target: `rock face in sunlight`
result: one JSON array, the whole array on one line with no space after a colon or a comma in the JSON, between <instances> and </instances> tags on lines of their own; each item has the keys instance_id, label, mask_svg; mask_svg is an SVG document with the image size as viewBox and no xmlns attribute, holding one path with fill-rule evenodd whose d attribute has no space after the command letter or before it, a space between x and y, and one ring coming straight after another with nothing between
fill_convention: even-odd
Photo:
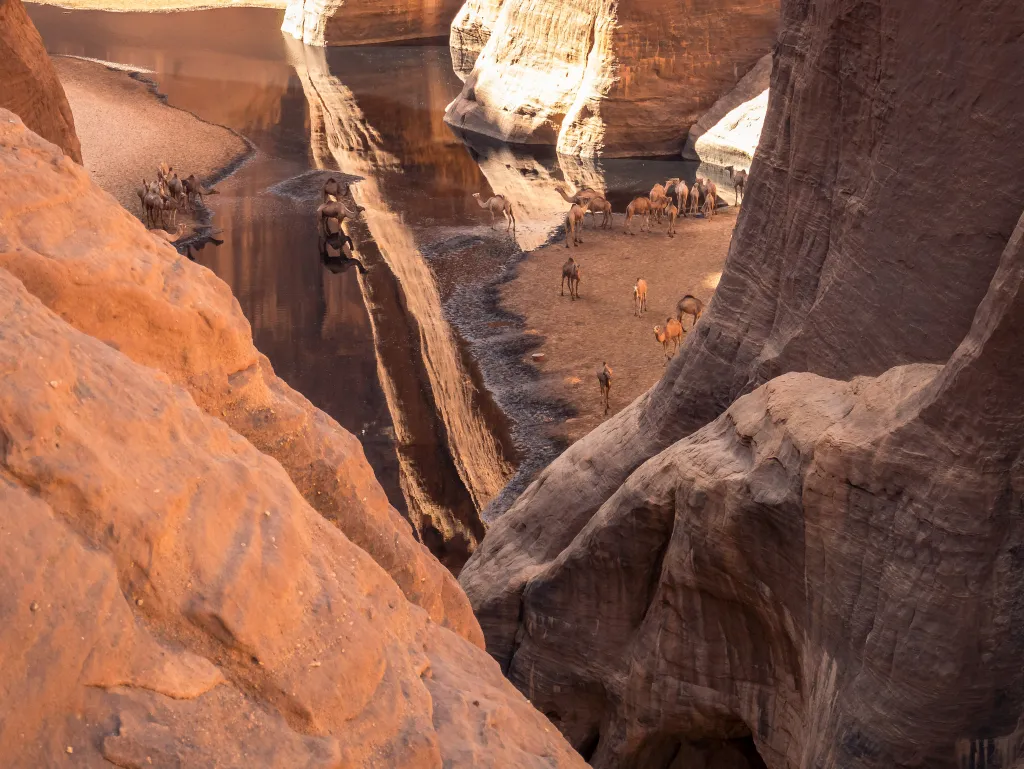
<instances>
[{"instance_id":1,"label":"rock face in sunlight","mask_svg":"<svg viewBox=\"0 0 1024 769\"><path fill-rule=\"evenodd\" d=\"M520 0L468 0L453 23L450 41L453 64L466 83L461 95L451 104L445 118L451 126L515 143L555 146L560 153L571 155L647 156L679 153L690 126L758 62L773 44L778 26L778 0L732 0L727 3L697 0L677 12L657 3L623 2L616 5L592 0L578 4L555 0L531 3Z\"/></svg>"},{"instance_id":2,"label":"rock face in sunlight","mask_svg":"<svg viewBox=\"0 0 1024 769\"><path fill-rule=\"evenodd\" d=\"M81 147L76 133L72 113L59 79L47 53L42 40L27 14L21 0L7 0L0 5L0 108L10 110L20 117L29 128L60 147L68 155L78 163L82 162Z\"/></svg>"},{"instance_id":3,"label":"rock face in sunlight","mask_svg":"<svg viewBox=\"0 0 1024 769\"><path fill-rule=\"evenodd\" d=\"M770 769L810 766L870 769L1011 765L1022 742L1021 622L1021 456L1024 434L1017 395L1024 364L1017 341L1024 330L1022 230L1024 158L1014 134L1024 115L1024 68L1019 44L1024 24L1016 4L966 5L954 0L849 4L836 0L786 1L765 123L727 263L714 299L659 384L556 459L489 532L461 575L492 652L512 679L599 769L634 766L662 769L709 741L751 740Z\"/></svg>"},{"instance_id":4,"label":"rock face in sunlight","mask_svg":"<svg viewBox=\"0 0 1024 769\"><path fill-rule=\"evenodd\" d=\"M289 0L281 30L309 45L360 45L448 37L451 22L460 8L458 0L372 0Z\"/></svg>"},{"instance_id":5,"label":"rock face in sunlight","mask_svg":"<svg viewBox=\"0 0 1024 769\"><path fill-rule=\"evenodd\" d=\"M682 154L684 158L724 167L733 166L737 169L749 169L760 138L767 109L773 57L769 54L763 57L753 69L738 83L736 87L721 99L691 127Z\"/></svg>"},{"instance_id":6,"label":"rock face in sunlight","mask_svg":"<svg viewBox=\"0 0 1024 769\"><path fill-rule=\"evenodd\" d=\"M0 226L0 494L2 502L0 641L5 661L0 678L7 706L0 719L0 752L9 766L37 766L65 753L75 765L331 767L584 767L554 729L501 675L498 666L472 642L479 633L459 591L389 510L355 440L280 382L252 347L247 325L224 284L156 239L87 179L84 171L0 110L0 207L6 214ZM445 621L471 640L440 626Z\"/></svg>"}]
</instances>

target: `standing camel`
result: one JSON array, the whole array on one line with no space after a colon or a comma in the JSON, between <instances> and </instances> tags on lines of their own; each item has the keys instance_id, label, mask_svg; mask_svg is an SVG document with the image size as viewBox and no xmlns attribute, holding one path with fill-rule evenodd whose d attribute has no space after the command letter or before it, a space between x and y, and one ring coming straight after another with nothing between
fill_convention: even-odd
<instances>
[{"instance_id":1,"label":"standing camel","mask_svg":"<svg viewBox=\"0 0 1024 769\"><path fill-rule=\"evenodd\" d=\"M687 294L678 302L676 307L677 317L681 326L682 318L684 314L693 316L693 323L691 326L691 330L701 316L704 310L704 303L694 296Z\"/></svg>"},{"instance_id":2,"label":"standing camel","mask_svg":"<svg viewBox=\"0 0 1024 769\"><path fill-rule=\"evenodd\" d=\"M599 213L603 215L603 218L599 228L610 228L612 221L612 207L609 201L600 196L592 197L587 203L585 212L589 212L594 216L596 225L596 218Z\"/></svg>"},{"instance_id":3,"label":"standing camel","mask_svg":"<svg viewBox=\"0 0 1024 769\"><path fill-rule=\"evenodd\" d=\"M632 235L633 233L630 227L631 222L634 216L639 216L643 217L641 224L641 231L643 231L645 222L650 227L651 200L643 195L634 199L627 207L624 231Z\"/></svg>"},{"instance_id":4,"label":"standing camel","mask_svg":"<svg viewBox=\"0 0 1024 769\"><path fill-rule=\"evenodd\" d=\"M564 296L564 288L567 280L570 291L570 298L574 300L579 298L578 288L582 275L581 267L576 263L574 258L570 257L567 262L563 265L562 272L562 279L561 283L560 296Z\"/></svg>"},{"instance_id":5,"label":"standing camel","mask_svg":"<svg viewBox=\"0 0 1024 769\"><path fill-rule=\"evenodd\" d=\"M602 368L597 372L597 376L604 406L604 414L607 415L610 409L610 389L613 370L603 361Z\"/></svg>"},{"instance_id":6,"label":"standing camel","mask_svg":"<svg viewBox=\"0 0 1024 769\"><path fill-rule=\"evenodd\" d=\"M667 233L669 237L675 237L675 222L679 212L678 206L671 202L666 212L669 220L669 225Z\"/></svg>"},{"instance_id":7,"label":"standing camel","mask_svg":"<svg viewBox=\"0 0 1024 769\"><path fill-rule=\"evenodd\" d=\"M709 218L714 216L716 212L717 200L717 186L712 180L707 180L704 189L706 199L702 208L702 212Z\"/></svg>"},{"instance_id":8,"label":"standing camel","mask_svg":"<svg viewBox=\"0 0 1024 769\"><path fill-rule=\"evenodd\" d=\"M582 231L585 214L585 209L580 205L574 203L567 214L565 222L566 240L566 248L569 249L570 234L572 237L573 246L577 246L582 243Z\"/></svg>"},{"instance_id":9,"label":"standing camel","mask_svg":"<svg viewBox=\"0 0 1024 769\"><path fill-rule=\"evenodd\" d=\"M331 202L329 198L333 196L335 201L343 197L348 195L349 189L349 184L339 182L333 177L329 177L322 187L322 192L325 203Z\"/></svg>"},{"instance_id":10,"label":"standing camel","mask_svg":"<svg viewBox=\"0 0 1024 769\"><path fill-rule=\"evenodd\" d=\"M654 326L654 332L656 340L661 344L666 355L666 362L678 351L682 338L683 330L681 324L675 318L667 318L664 329L659 326ZM671 354L669 351L670 345L672 348Z\"/></svg>"},{"instance_id":11,"label":"standing camel","mask_svg":"<svg viewBox=\"0 0 1024 769\"><path fill-rule=\"evenodd\" d=\"M589 187L579 190L570 197L561 187L556 187L556 189L563 199L567 202L581 205L593 198L602 197L600 192Z\"/></svg>"},{"instance_id":12,"label":"standing camel","mask_svg":"<svg viewBox=\"0 0 1024 769\"><path fill-rule=\"evenodd\" d=\"M511 203L508 199L501 195L495 195L485 201L482 199L480 193L474 193L473 196L477 201L480 207L490 211L492 222L491 228L494 229L496 216L499 212L508 222L507 233L510 229L514 237L516 222Z\"/></svg>"},{"instance_id":13,"label":"standing camel","mask_svg":"<svg viewBox=\"0 0 1024 769\"><path fill-rule=\"evenodd\" d=\"M700 209L699 205L702 195L705 194L705 180L701 177L697 177L694 184L689 193L689 214L696 215Z\"/></svg>"},{"instance_id":14,"label":"standing camel","mask_svg":"<svg viewBox=\"0 0 1024 769\"><path fill-rule=\"evenodd\" d=\"M656 216L656 222L660 224L663 215L672 203L670 198L663 195L660 197L651 199L651 210Z\"/></svg>"},{"instance_id":15,"label":"standing camel","mask_svg":"<svg viewBox=\"0 0 1024 769\"><path fill-rule=\"evenodd\" d=\"M685 217L689 193L688 187L684 181L679 181L675 186L676 202L679 210Z\"/></svg>"},{"instance_id":16,"label":"standing camel","mask_svg":"<svg viewBox=\"0 0 1024 769\"><path fill-rule=\"evenodd\" d=\"M737 205L741 204L748 176L748 172L742 169L737 172L732 165L728 167L731 180L733 181L735 194L736 194Z\"/></svg>"},{"instance_id":17,"label":"standing camel","mask_svg":"<svg viewBox=\"0 0 1024 769\"><path fill-rule=\"evenodd\" d=\"M635 316L640 317L647 309L647 284L645 280L638 277L635 284L633 293L634 297L635 312Z\"/></svg>"},{"instance_id":18,"label":"standing camel","mask_svg":"<svg viewBox=\"0 0 1024 769\"><path fill-rule=\"evenodd\" d=\"M356 214L363 209L356 205L356 211L352 211L339 201L322 204L317 208L317 221L318 235L323 239L327 238L331 233L328 226L328 221L334 218L340 230L341 224L345 218L355 218Z\"/></svg>"}]
</instances>

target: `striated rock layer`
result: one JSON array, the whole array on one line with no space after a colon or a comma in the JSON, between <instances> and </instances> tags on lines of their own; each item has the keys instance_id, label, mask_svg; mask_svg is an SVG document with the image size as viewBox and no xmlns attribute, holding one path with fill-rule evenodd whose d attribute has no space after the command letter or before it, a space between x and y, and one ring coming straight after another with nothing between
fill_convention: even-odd
<instances>
[{"instance_id":1,"label":"striated rock layer","mask_svg":"<svg viewBox=\"0 0 1024 769\"><path fill-rule=\"evenodd\" d=\"M73 116L59 79L38 32L28 16L21 0L4 0L0 5L0 108L14 112L35 132L57 145L76 162L82 163L81 148L75 129Z\"/></svg>"},{"instance_id":2,"label":"striated rock layer","mask_svg":"<svg viewBox=\"0 0 1024 769\"><path fill-rule=\"evenodd\" d=\"M208 271L180 258L169 244L142 230L138 221L92 184L83 168L57 161L53 147L30 134L20 123L0 122L0 211L5 212L0 231L0 265L16 276L51 309L83 332L103 340L137 362L159 370L188 390L201 409L220 419L282 465L307 501L375 559L401 587L408 599L424 607L432 618L481 644L480 628L454 578L414 538L410 526L388 503L365 458L358 440L284 384L253 346L249 326L228 287Z\"/></svg>"},{"instance_id":3,"label":"striated rock layer","mask_svg":"<svg viewBox=\"0 0 1024 769\"><path fill-rule=\"evenodd\" d=\"M451 23L459 9L458 0L372 0L289 0L281 30L308 45L360 45L447 37Z\"/></svg>"},{"instance_id":4,"label":"striated rock layer","mask_svg":"<svg viewBox=\"0 0 1024 769\"><path fill-rule=\"evenodd\" d=\"M411 597L445 619L459 592L439 579L439 569L396 522L379 543L366 539L390 517L355 440L281 384L252 349L245 323L221 281L160 243L85 179L86 173L4 111L0 115L0 155L5 183L0 206L0 404L0 575L5 589L0 597L0 751L6 765L156 766L287 767L584 767L551 725L507 682L483 649L438 624ZM439 610L412 592L400 560L438 600ZM356 516L366 517L366 531L348 527Z\"/></svg>"},{"instance_id":5,"label":"striated rock layer","mask_svg":"<svg viewBox=\"0 0 1024 769\"><path fill-rule=\"evenodd\" d=\"M657 386L561 455L490 530L461 575L492 652L515 682L598 767L666 767L695 741L752 738L769 767L965 767L973 754L1014 754L1021 706L1018 569L1021 431L1020 410L1010 394L1024 364L1010 342L1024 321L1019 286L1024 157L1013 135L1024 114L1024 19L1015 3L964 5L956 0L866 3L786 0L765 125L725 270L709 310Z\"/></svg>"},{"instance_id":6,"label":"striated rock layer","mask_svg":"<svg viewBox=\"0 0 1024 769\"><path fill-rule=\"evenodd\" d=\"M690 126L757 63L774 42L778 23L778 0L732 0L728 4L697 0L678 10L657 3L548 0L544 2L469 0L452 23L450 42L455 69L465 80L465 88L446 113L446 121L454 127L514 143L555 146L559 152L567 155L643 156L679 154Z\"/></svg>"}]
</instances>

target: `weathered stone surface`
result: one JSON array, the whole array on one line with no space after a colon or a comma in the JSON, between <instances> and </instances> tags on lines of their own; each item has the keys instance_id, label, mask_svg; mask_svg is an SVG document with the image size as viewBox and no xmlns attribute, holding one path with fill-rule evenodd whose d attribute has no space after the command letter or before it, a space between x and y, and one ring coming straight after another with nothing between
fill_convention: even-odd
<instances>
[{"instance_id":1,"label":"weathered stone surface","mask_svg":"<svg viewBox=\"0 0 1024 769\"><path fill-rule=\"evenodd\" d=\"M1024 322L1019 286L1024 155L1013 137L1024 113L1024 20L1015 4L965 5L957 0L867 3L784 1L784 25L772 78L768 114L730 254L716 297L659 384L553 462L489 533L461 575L493 653L517 683L599 767L667 767L681 741L752 737L770 767L953 767L989 736L996 751L1013 754L1021 705L1019 615L1019 459L1024 443L1016 381L1024 364L1010 342ZM996 189L979 196L973 189L980 178Z\"/></svg>"},{"instance_id":2,"label":"weathered stone surface","mask_svg":"<svg viewBox=\"0 0 1024 769\"><path fill-rule=\"evenodd\" d=\"M21 0L4 0L0 5L0 108L14 112L35 132L57 145L76 162L82 163L81 147L75 131L74 119L63 89L38 32L27 15Z\"/></svg>"},{"instance_id":3,"label":"weathered stone surface","mask_svg":"<svg viewBox=\"0 0 1024 769\"><path fill-rule=\"evenodd\" d=\"M722 167L733 166L737 169L749 169L762 130L767 108L773 56L769 54L762 58L748 74L743 77L734 89L724 96L690 128L682 154L685 159L696 160Z\"/></svg>"},{"instance_id":4,"label":"weathered stone surface","mask_svg":"<svg viewBox=\"0 0 1024 769\"><path fill-rule=\"evenodd\" d=\"M466 81L463 92L449 107L445 120L455 127L515 143L556 146L560 153L572 155L645 156L680 153L689 127L758 62L774 42L778 19L778 0L733 0L727 4L698 0L679 10L655 3L545 0L537 3L520 0L470 0L453 22L451 40L453 64Z\"/></svg>"},{"instance_id":5,"label":"weathered stone surface","mask_svg":"<svg viewBox=\"0 0 1024 769\"><path fill-rule=\"evenodd\" d=\"M332 0L289 0L281 30L309 45L363 45L376 43L448 37L451 22L460 8L457 0Z\"/></svg>"},{"instance_id":6,"label":"weathered stone surface","mask_svg":"<svg viewBox=\"0 0 1024 769\"><path fill-rule=\"evenodd\" d=\"M191 393L197 404L281 463L308 502L376 560L394 578L410 600L426 609L430 616L477 643L483 643L479 627L455 579L414 538L408 523L389 505L370 468L358 440L278 379L266 358L253 347L250 328L228 287L209 271L182 258L165 242L145 232L138 221L91 183L85 170L61 159L53 147L32 134L8 112L0 120L0 211L0 265L15 275L51 309L80 330L106 342L139 363L158 369Z\"/></svg>"}]
</instances>

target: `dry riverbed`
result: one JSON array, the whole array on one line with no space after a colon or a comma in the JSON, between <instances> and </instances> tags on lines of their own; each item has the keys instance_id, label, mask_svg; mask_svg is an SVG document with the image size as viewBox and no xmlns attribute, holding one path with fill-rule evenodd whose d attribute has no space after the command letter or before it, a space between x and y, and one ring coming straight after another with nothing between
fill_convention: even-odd
<instances>
[{"instance_id":1,"label":"dry riverbed","mask_svg":"<svg viewBox=\"0 0 1024 769\"><path fill-rule=\"evenodd\" d=\"M613 370L610 417L651 387L664 373L665 355L654 337L653 327L672 315L677 301L689 292L707 303L713 294L725 261L738 210L725 207L711 220L692 218L677 221L676 238L667 238L665 225L654 225L651 232L640 233L634 220L635 237L623 233L623 215L615 215L612 230L592 230L589 215L583 245L567 251L563 241L536 250L519 265L517 277L502 287L502 305L525 319L526 333L543 340L535 352L544 355L543 361L529 363L538 370L540 395L568 403L578 414L549 428L554 436L573 443L605 420L596 373L605 360ZM560 294L561 267L570 255L582 265L583 277L578 302ZM648 282L648 313L635 318L632 291L637 276ZM690 318L684 316L684 327L689 328Z\"/></svg>"}]
</instances>

